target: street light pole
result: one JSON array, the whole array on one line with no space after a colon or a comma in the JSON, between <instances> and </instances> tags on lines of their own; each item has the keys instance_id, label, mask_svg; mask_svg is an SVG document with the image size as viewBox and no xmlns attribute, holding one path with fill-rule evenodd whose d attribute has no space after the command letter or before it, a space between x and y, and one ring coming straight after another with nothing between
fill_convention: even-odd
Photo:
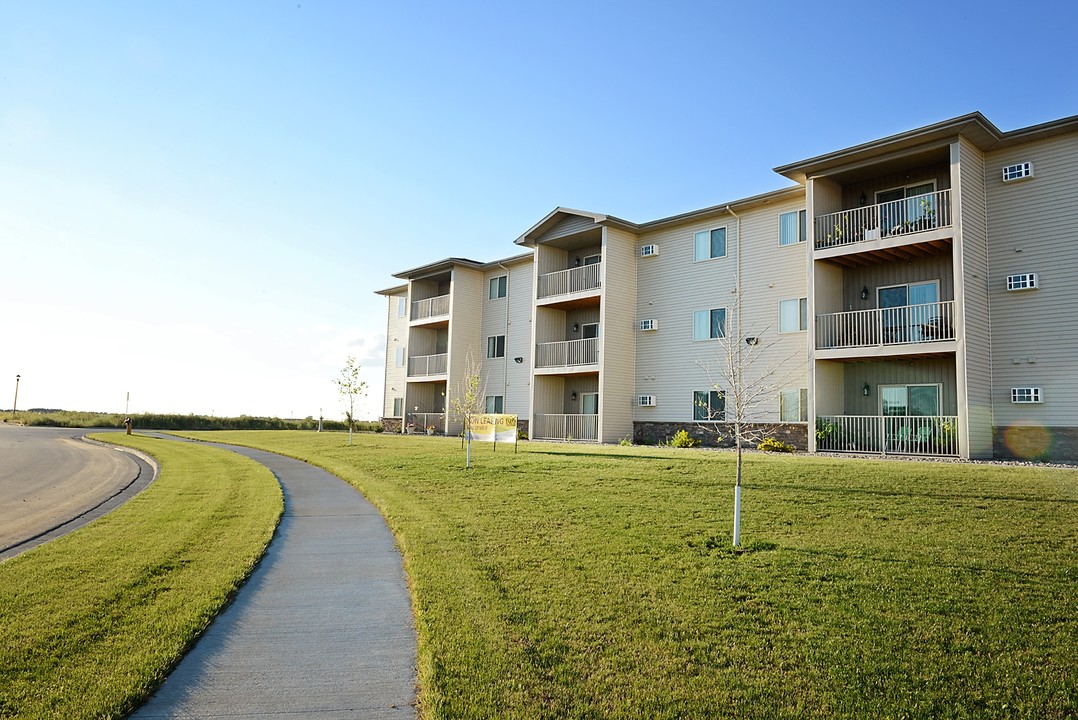
<instances>
[{"instance_id":1,"label":"street light pole","mask_svg":"<svg viewBox=\"0 0 1078 720\"><path fill-rule=\"evenodd\" d=\"M14 398L12 412L12 421L15 420L17 404L18 391L21 375L17 374L16 377L15 393Z\"/></svg>"}]
</instances>

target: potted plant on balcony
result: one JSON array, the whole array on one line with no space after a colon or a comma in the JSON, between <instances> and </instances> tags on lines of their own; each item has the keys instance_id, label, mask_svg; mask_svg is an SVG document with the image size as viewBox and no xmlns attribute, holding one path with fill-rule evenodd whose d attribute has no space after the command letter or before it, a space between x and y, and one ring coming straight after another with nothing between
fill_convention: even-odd
<instances>
[{"instance_id":1,"label":"potted plant on balcony","mask_svg":"<svg viewBox=\"0 0 1078 720\"><path fill-rule=\"evenodd\" d=\"M435 431L435 426L431 425L430 425L426 427L426 431L427 435L433 435Z\"/></svg>"}]
</instances>

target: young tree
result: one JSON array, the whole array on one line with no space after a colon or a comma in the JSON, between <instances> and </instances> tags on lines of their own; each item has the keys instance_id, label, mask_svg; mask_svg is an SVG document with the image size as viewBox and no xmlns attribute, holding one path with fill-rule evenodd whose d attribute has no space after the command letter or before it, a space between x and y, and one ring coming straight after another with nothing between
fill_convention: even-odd
<instances>
[{"instance_id":1,"label":"young tree","mask_svg":"<svg viewBox=\"0 0 1078 720\"><path fill-rule=\"evenodd\" d=\"M485 386L481 379L480 366L469 351L465 363L465 371L449 400L451 417L462 422L463 426L462 445L466 445L466 468L470 468L471 450L471 429L473 416L485 412Z\"/></svg>"},{"instance_id":2,"label":"young tree","mask_svg":"<svg viewBox=\"0 0 1078 720\"><path fill-rule=\"evenodd\" d=\"M354 407L356 396L366 396L367 383L359 379L360 366L353 356L349 356L338 378L333 381L338 387L340 395L348 400L348 407L346 414L349 432L349 445L353 444Z\"/></svg>"},{"instance_id":3,"label":"young tree","mask_svg":"<svg viewBox=\"0 0 1078 720\"><path fill-rule=\"evenodd\" d=\"M740 523L743 468L743 449L746 445L755 446L769 435L770 431L759 423L764 407L774 402L789 385L799 379L799 370L805 366L805 360L798 360L796 354L784 355L772 351L778 342L767 326L745 332L740 321L740 301L736 305L732 334L727 327L720 341L720 349L714 370L705 363L698 363L706 372L713 389L721 394L724 400L722 409L712 408L710 400L705 407L708 419L723 420L734 442L736 453L733 546L740 546ZM713 430L721 436L722 431L718 425Z\"/></svg>"}]
</instances>

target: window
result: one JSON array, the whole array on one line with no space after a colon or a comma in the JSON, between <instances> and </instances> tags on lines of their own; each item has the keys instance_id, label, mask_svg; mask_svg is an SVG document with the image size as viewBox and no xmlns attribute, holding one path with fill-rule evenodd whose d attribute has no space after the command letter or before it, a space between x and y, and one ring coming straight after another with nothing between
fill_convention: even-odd
<instances>
[{"instance_id":1,"label":"window","mask_svg":"<svg viewBox=\"0 0 1078 720\"><path fill-rule=\"evenodd\" d=\"M658 255L658 249L657 245L653 244L648 244L640 247L640 257L652 257Z\"/></svg>"},{"instance_id":2,"label":"window","mask_svg":"<svg viewBox=\"0 0 1078 720\"><path fill-rule=\"evenodd\" d=\"M498 395L485 396L485 413L501 414L504 410L504 396Z\"/></svg>"},{"instance_id":3,"label":"window","mask_svg":"<svg viewBox=\"0 0 1078 720\"><path fill-rule=\"evenodd\" d=\"M779 234L780 246L794 245L798 243L805 242L807 237L807 229L806 210L802 210L779 214Z\"/></svg>"},{"instance_id":4,"label":"window","mask_svg":"<svg viewBox=\"0 0 1078 720\"><path fill-rule=\"evenodd\" d=\"M806 331L808 325L807 298L780 300L779 309L780 313L779 328L779 333L788 333Z\"/></svg>"},{"instance_id":5,"label":"window","mask_svg":"<svg viewBox=\"0 0 1078 720\"><path fill-rule=\"evenodd\" d=\"M642 407L657 407L657 398L653 395L638 395L638 405Z\"/></svg>"},{"instance_id":6,"label":"window","mask_svg":"<svg viewBox=\"0 0 1078 720\"><path fill-rule=\"evenodd\" d=\"M783 422L805 422L808 418L808 388L792 389L783 390L780 395L780 420Z\"/></svg>"},{"instance_id":7,"label":"window","mask_svg":"<svg viewBox=\"0 0 1078 720\"><path fill-rule=\"evenodd\" d=\"M724 421L725 405L725 394L720 391L713 390L709 391L693 391L693 419L697 421Z\"/></svg>"},{"instance_id":8,"label":"window","mask_svg":"<svg viewBox=\"0 0 1078 720\"><path fill-rule=\"evenodd\" d=\"M599 323L585 323L581 325L582 339L588 339L597 338L599 334Z\"/></svg>"},{"instance_id":9,"label":"window","mask_svg":"<svg viewBox=\"0 0 1078 720\"><path fill-rule=\"evenodd\" d=\"M496 299L505 298L507 294L507 285L508 277L503 275L498 277L492 278L489 283L489 293L488 298L492 300Z\"/></svg>"},{"instance_id":10,"label":"window","mask_svg":"<svg viewBox=\"0 0 1078 720\"><path fill-rule=\"evenodd\" d=\"M892 386L880 385L880 409L882 415L891 417L898 416L912 416L916 417L935 416L940 415L940 386L935 384L929 385L898 385Z\"/></svg>"},{"instance_id":11,"label":"window","mask_svg":"<svg viewBox=\"0 0 1078 720\"><path fill-rule=\"evenodd\" d=\"M1003 167L1002 172L1002 181L1008 182L1025 178L1033 177L1033 165L1029 162L1023 162Z\"/></svg>"},{"instance_id":12,"label":"window","mask_svg":"<svg viewBox=\"0 0 1078 720\"><path fill-rule=\"evenodd\" d=\"M393 399L393 406L392 417L403 417L403 398L398 397Z\"/></svg>"},{"instance_id":13,"label":"window","mask_svg":"<svg viewBox=\"0 0 1078 720\"><path fill-rule=\"evenodd\" d=\"M1036 273L1025 273L1007 276L1007 291L1034 289L1038 288L1038 279Z\"/></svg>"},{"instance_id":14,"label":"window","mask_svg":"<svg viewBox=\"0 0 1078 720\"><path fill-rule=\"evenodd\" d=\"M399 297L398 300L397 317L406 317L407 311L407 297Z\"/></svg>"},{"instance_id":15,"label":"window","mask_svg":"<svg viewBox=\"0 0 1078 720\"><path fill-rule=\"evenodd\" d=\"M657 320L652 319L639 320L639 331L652 331L657 330Z\"/></svg>"},{"instance_id":16,"label":"window","mask_svg":"<svg viewBox=\"0 0 1078 720\"><path fill-rule=\"evenodd\" d=\"M489 336L487 339L487 358L501 358L505 356L505 335L499 335L497 336Z\"/></svg>"},{"instance_id":17,"label":"window","mask_svg":"<svg viewBox=\"0 0 1078 720\"><path fill-rule=\"evenodd\" d=\"M601 254L596 254L594 255L585 256L582 263L586 266L601 263Z\"/></svg>"},{"instance_id":18,"label":"window","mask_svg":"<svg viewBox=\"0 0 1078 720\"><path fill-rule=\"evenodd\" d=\"M721 338L725 337L726 308L717 309L701 310L694 311L693 339L696 341Z\"/></svg>"},{"instance_id":19,"label":"window","mask_svg":"<svg viewBox=\"0 0 1078 720\"><path fill-rule=\"evenodd\" d=\"M695 233L694 240L694 261L699 261L726 256L726 227L714 229Z\"/></svg>"},{"instance_id":20,"label":"window","mask_svg":"<svg viewBox=\"0 0 1078 720\"><path fill-rule=\"evenodd\" d=\"M1037 387L1017 387L1011 389L1011 402L1020 404L1029 403L1041 403L1042 399L1041 388Z\"/></svg>"},{"instance_id":21,"label":"window","mask_svg":"<svg viewBox=\"0 0 1078 720\"><path fill-rule=\"evenodd\" d=\"M396 350L396 367L403 367L405 364L405 347L397 347Z\"/></svg>"}]
</instances>

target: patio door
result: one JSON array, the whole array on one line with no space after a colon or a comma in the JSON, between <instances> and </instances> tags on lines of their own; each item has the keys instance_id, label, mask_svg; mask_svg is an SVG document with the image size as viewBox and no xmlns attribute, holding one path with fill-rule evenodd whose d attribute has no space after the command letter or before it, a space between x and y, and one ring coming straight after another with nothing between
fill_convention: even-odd
<instances>
[{"instance_id":1,"label":"patio door","mask_svg":"<svg viewBox=\"0 0 1078 720\"><path fill-rule=\"evenodd\" d=\"M598 411L598 393L581 393L581 402L582 414L589 415L597 415Z\"/></svg>"},{"instance_id":2,"label":"patio door","mask_svg":"<svg viewBox=\"0 0 1078 720\"><path fill-rule=\"evenodd\" d=\"M925 308L912 308L910 307L939 303L939 285L937 280L928 282L916 283L877 288L878 306L880 310L884 344L911 342L917 342L923 339L922 326L926 320Z\"/></svg>"},{"instance_id":3,"label":"patio door","mask_svg":"<svg viewBox=\"0 0 1078 720\"><path fill-rule=\"evenodd\" d=\"M879 390L880 413L883 417L885 446L887 452L914 453L921 451L931 436L935 424L929 419L940 416L940 401L941 389L939 384L919 384L915 385L880 385Z\"/></svg>"},{"instance_id":4,"label":"patio door","mask_svg":"<svg viewBox=\"0 0 1078 720\"><path fill-rule=\"evenodd\" d=\"M935 181L928 182L882 191L876 193L876 202L879 206L881 232L883 236L898 234L914 229L917 222L927 217L935 218Z\"/></svg>"}]
</instances>

